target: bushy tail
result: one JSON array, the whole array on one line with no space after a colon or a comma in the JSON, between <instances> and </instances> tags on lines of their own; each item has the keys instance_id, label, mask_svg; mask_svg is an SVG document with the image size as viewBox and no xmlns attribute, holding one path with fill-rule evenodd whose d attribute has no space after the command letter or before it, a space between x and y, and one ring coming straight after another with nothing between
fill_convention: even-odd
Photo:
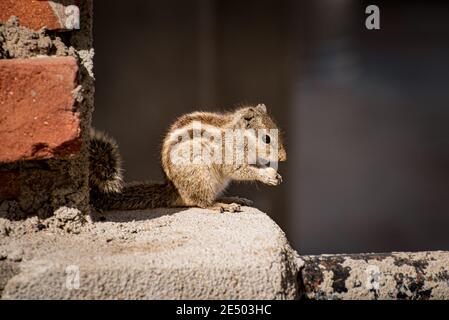
<instances>
[{"instance_id":1,"label":"bushy tail","mask_svg":"<svg viewBox=\"0 0 449 320\"><path fill-rule=\"evenodd\" d=\"M89 178L90 187L98 189L98 191L103 193L118 192L122 191L123 185L122 162L116 141L102 132L91 129L90 133L89 150L89 162L90 180Z\"/></svg>"},{"instance_id":2,"label":"bushy tail","mask_svg":"<svg viewBox=\"0 0 449 320\"><path fill-rule=\"evenodd\" d=\"M90 167L90 199L92 205L99 210L132 210L147 209L161 207L170 207L176 204L178 197L178 192L171 182L160 183L156 182L140 182L124 183L121 165L122 163L117 143L112 138L101 132L92 129L90 133L89 153Z\"/></svg>"},{"instance_id":3,"label":"bushy tail","mask_svg":"<svg viewBox=\"0 0 449 320\"><path fill-rule=\"evenodd\" d=\"M92 189L91 196L91 202L95 208L102 210L138 210L162 207L174 207L178 198L178 194L176 188L169 182L164 183L150 182L134 182L125 184L120 192L100 193Z\"/></svg>"}]
</instances>

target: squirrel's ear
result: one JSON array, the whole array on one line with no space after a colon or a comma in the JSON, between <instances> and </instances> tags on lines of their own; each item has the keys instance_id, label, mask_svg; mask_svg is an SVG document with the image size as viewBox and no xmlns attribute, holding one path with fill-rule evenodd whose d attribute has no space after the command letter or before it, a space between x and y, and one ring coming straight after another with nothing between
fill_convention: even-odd
<instances>
[{"instance_id":1,"label":"squirrel's ear","mask_svg":"<svg viewBox=\"0 0 449 320\"><path fill-rule=\"evenodd\" d=\"M267 109L265 104L259 104L256 106L256 110L261 111L259 112L267 113Z\"/></svg>"},{"instance_id":2,"label":"squirrel's ear","mask_svg":"<svg viewBox=\"0 0 449 320\"><path fill-rule=\"evenodd\" d=\"M250 122L252 121L255 116L255 112L254 108L247 108L242 115L241 120L243 127L249 127Z\"/></svg>"}]
</instances>

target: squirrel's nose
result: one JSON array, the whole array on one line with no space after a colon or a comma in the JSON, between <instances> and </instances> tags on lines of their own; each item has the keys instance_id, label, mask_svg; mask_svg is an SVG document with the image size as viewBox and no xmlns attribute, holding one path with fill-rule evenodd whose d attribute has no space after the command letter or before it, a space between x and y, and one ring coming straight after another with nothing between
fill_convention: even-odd
<instances>
[{"instance_id":1,"label":"squirrel's nose","mask_svg":"<svg viewBox=\"0 0 449 320\"><path fill-rule=\"evenodd\" d=\"M287 160L287 155L285 150L283 149L279 151L279 161L282 162Z\"/></svg>"}]
</instances>

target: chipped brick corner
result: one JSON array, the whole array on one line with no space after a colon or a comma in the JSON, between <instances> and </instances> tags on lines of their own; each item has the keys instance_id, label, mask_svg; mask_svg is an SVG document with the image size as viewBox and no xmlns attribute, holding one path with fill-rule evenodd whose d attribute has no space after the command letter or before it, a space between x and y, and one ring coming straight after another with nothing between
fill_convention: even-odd
<instances>
[{"instance_id":1,"label":"chipped brick corner","mask_svg":"<svg viewBox=\"0 0 449 320\"><path fill-rule=\"evenodd\" d=\"M51 216L55 210L63 206L75 208L87 214L89 208L88 171L88 160L86 146L93 108L94 82L92 68L93 49L92 44L92 0L71 1L1 0L0 6L0 107L3 111L0 117L0 204L0 217L18 219L33 215L44 217Z\"/></svg>"},{"instance_id":2,"label":"chipped brick corner","mask_svg":"<svg viewBox=\"0 0 449 320\"><path fill-rule=\"evenodd\" d=\"M6 23L12 15L19 19L21 25L31 29L37 31L43 28L50 30L67 31L80 29L80 12L79 7L82 0L77 0L48 1L42 0L2 0L0 3L0 22Z\"/></svg>"}]
</instances>

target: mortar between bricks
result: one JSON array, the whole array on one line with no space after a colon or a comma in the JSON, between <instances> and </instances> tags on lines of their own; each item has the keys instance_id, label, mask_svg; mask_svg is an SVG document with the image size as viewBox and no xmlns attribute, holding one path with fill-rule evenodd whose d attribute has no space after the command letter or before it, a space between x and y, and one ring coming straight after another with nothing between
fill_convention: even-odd
<instances>
[{"instance_id":1,"label":"mortar between bricks","mask_svg":"<svg viewBox=\"0 0 449 320\"><path fill-rule=\"evenodd\" d=\"M82 1L79 8L81 13L81 29L67 33L59 33L49 32L45 30L35 31L22 27L16 17L12 17L6 22L0 23L0 59L8 59L4 63L13 63L19 59L29 59L39 57L71 57L76 60L79 68L77 73L78 85L72 88L72 96L76 105L75 111L79 122L78 129L78 137L52 151L50 142L42 139L34 144L26 161L6 162L4 158L0 164L0 179L3 185L0 189L0 217L7 217L11 219L22 219L30 215L37 215L42 218L51 216L58 208L67 206L76 209L85 214L90 213L89 200L88 177L88 161L86 146L93 108L93 95L94 91L92 65L93 52L91 31L92 1ZM12 132L6 132L2 134L0 129L0 138L5 139L4 135ZM53 130L52 122L44 119ZM49 160L35 160L47 156ZM29 95L34 95L32 90Z\"/></svg>"}]
</instances>

